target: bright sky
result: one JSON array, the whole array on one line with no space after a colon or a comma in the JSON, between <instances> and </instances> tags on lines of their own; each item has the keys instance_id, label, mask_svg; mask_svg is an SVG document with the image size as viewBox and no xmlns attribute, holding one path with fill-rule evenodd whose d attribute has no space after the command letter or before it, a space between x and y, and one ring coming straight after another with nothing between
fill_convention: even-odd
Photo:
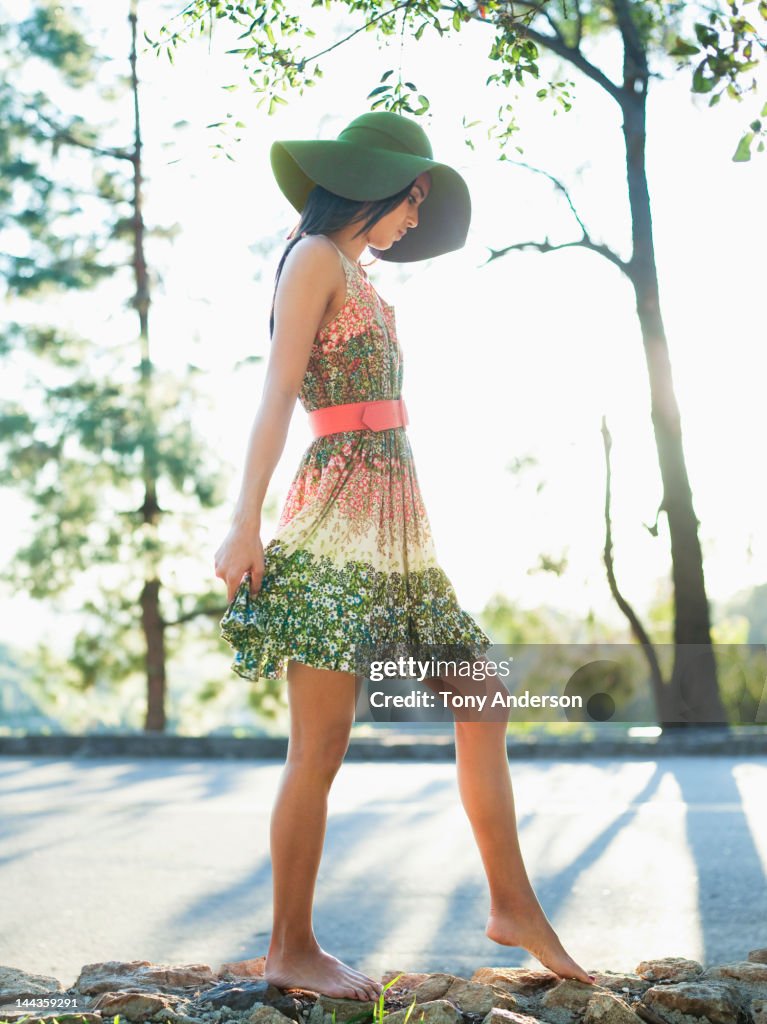
<instances>
[{"instance_id":1,"label":"bright sky","mask_svg":"<svg viewBox=\"0 0 767 1024\"><path fill-rule=\"evenodd\" d=\"M497 144L472 128L475 151L465 145L462 117L491 125L502 102L515 102L524 154L509 153L564 180L592 237L629 256L630 232L619 108L601 89L577 74L573 109L567 114L535 99L536 84L507 95L484 83L497 66L486 60L490 31L474 24L452 40L404 41L402 75L430 97L432 117L423 121L437 158L455 166L469 184L474 210L466 247L433 261L401 266L379 262L367 270L380 293L396 307L412 448L441 561L464 607L476 613L496 591L526 606L546 604L585 618L590 610L623 626L608 590L602 561L604 470L600 420L604 413L613 439L613 521L616 567L622 591L641 612L666 582L670 568L666 522L654 540L643 526L654 521L662 490L649 412L648 378L630 283L606 259L578 247L547 255L519 251L482 268L490 249L525 240L577 238L578 226L562 198L544 176L499 161ZM384 48L367 32L320 60L325 78L269 117L259 109L218 27L211 56L200 40L179 50L175 65L147 54L140 65L148 175L147 216L150 223L182 225L174 244L151 242L150 259L160 276L151 313L152 355L164 367L194 362L211 403L199 409L197 426L232 467L230 503L211 519L206 545L183 567L194 590L227 530L266 364L235 367L247 355L268 353L268 320L274 274L285 236L298 219L271 177L268 154L273 139L335 137L350 120L370 107L366 96L400 55L399 35ZM718 600L767 578L766 478L761 469L766 342L759 301L763 293L766 155L740 165L730 161L741 129L759 111L756 97L708 108L669 63L666 81L652 80L649 101L647 157L661 298L711 599ZM122 289L60 304L56 312L82 333L130 341L137 329ZM5 592L0 600L0 640L22 643L72 628L28 600ZM116 61L128 52L127 4L81 3ZM299 405L269 494L281 505L310 433ZM247 123L240 145L228 144L237 162L212 158L211 144L223 137L204 127L229 113ZM12 494L5 499L2 559L14 551L29 513ZM342 34L342 18L314 9L310 20L319 33L308 54ZM618 80L621 53L606 42L587 47L592 60ZM570 561L566 575L530 574L541 553ZM142 4L150 34L176 5ZM540 464L521 478L509 473L508 464L532 455ZM240 81L239 91L221 92L220 85ZM546 76L555 67L547 55L540 60Z\"/></svg>"}]
</instances>

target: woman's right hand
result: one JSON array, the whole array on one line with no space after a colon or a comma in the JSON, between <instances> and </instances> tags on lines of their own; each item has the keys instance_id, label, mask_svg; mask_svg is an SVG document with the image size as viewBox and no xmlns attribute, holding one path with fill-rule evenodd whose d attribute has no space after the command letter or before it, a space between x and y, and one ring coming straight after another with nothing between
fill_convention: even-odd
<instances>
[{"instance_id":1,"label":"woman's right hand","mask_svg":"<svg viewBox=\"0 0 767 1024\"><path fill-rule=\"evenodd\" d=\"M214 555L215 575L225 581L227 588L227 604L231 603L246 572L250 572L251 578L250 591L252 596L259 592L264 571L264 554L258 528L237 526L233 526Z\"/></svg>"}]
</instances>

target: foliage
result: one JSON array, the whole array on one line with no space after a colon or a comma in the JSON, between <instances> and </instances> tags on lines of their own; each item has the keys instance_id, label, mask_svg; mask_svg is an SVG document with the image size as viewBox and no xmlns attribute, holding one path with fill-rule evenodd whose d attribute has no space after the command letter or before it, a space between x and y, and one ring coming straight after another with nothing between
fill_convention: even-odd
<instances>
[{"instance_id":1,"label":"foliage","mask_svg":"<svg viewBox=\"0 0 767 1024\"><path fill-rule=\"evenodd\" d=\"M500 67L485 80L505 88L540 79L539 52L545 47L583 69L589 65L581 47L584 39L619 27L627 43L623 73L641 69L650 54L663 58L678 58L677 69L692 67L691 92L710 93L709 106L719 102L723 95L741 102L745 93L758 90L754 71L767 46L763 24L767 19L767 0L734 0L714 7L677 0L591 0L542 0L516 3L497 0L471 6L459 0L314 0L311 5L337 17L347 12L361 22L338 41L305 53L304 42L316 38L316 31L289 10L284 0L263 3L222 0L191 0L166 24L161 25L155 37L145 34L149 46L172 61L178 46L203 35L211 43L215 25L223 19L236 31L236 45L225 51L239 59L248 82L269 115L288 102L285 94L313 86L324 73L318 61L362 32L374 32L383 40L398 32L419 41L428 30L442 37L462 31L470 22L487 28L491 36L488 58ZM403 80L401 64L396 79L388 68L368 95L372 108L421 115L427 112L431 102L414 81ZM758 138L757 150L764 151L766 104L741 137L733 160L749 160L752 142ZM496 123L489 130L503 148L518 129L512 103L501 103ZM550 80L535 93L540 100L552 101L567 112L571 107L570 80ZM682 37L681 22L692 17L695 43ZM543 34L532 26L542 24Z\"/></svg>"},{"instance_id":2,"label":"foliage","mask_svg":"<svg viewBox=\"0 0 767 1024\"><path fill-rule=\"evenodd\" d=\"M0 401L0 485L25 497L31 511L23 540L1 578L14 589L77 612L87 624L75 635L64 685L86 690L101 680L120 682L142 671L146 657L146 631L138 601L148 581L163 580L158 596L161 628L180 626L168 633L167 656L182 645L184 624L201 615L211 621L223 612L220 593L209 587L191 594L176 570L185 563L193 565L205 543L199 511L214 508L222 501L224 481L218 457L192 427L200 407L195 366L186 363L177 373L163 372L150 360L146 337L125 340L105 321L94 339L63 327L62 303L68 295L89 295L106 308L121 293L127 308L140 308L131 268L136 248L133 181L135 152L103 144L104 127L67 110L94 108L93 97L118 105L122 94L101 87L98 72L104 58L97 55L74 18L53 2L45 2L26 19L0 27L0 228L6 293L20 314L0 328L0 359L18 385ZM63 105L56 105L37 82L51 83ZM167 228L149 226L147 237L167 237Z\"/></svg>"},{"instance_id":3,"label":"foliage","mask_svg":"<svg viewBox=\"0 0 767 1024\"><path fill-rule=\"evenodd\" d=\"M748 6L754 4L755 0L743 0L742 4L730 3L728 14L714 10L708 11L707 21L696 21L693 26L696 43L677 37L668 55L683 58L679 65L689 67L695 59L692 80L692 92L700 94L710 94L709 107L717 104L724 95L741 102L745 91L757 91L756 77L752 75L747 87L742 84L746 74L759 66L759 49L763 52L767 49L767 41L746 17L743 10ZM752 142L758 137L757 151L764 151L767 132L767 102L740 139L733 158L736 162L750 160ZM762 21L767 20L767 1L759 0L756 10Z\"/></svg>"}]
</instances>

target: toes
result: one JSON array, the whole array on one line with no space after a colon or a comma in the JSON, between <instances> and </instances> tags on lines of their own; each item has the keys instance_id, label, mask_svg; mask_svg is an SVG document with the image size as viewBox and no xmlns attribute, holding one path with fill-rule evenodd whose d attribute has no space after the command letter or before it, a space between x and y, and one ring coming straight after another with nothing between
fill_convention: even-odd
<instances>
[{"instance_id":1,"label":"toes","mask_svg":"<svg viewBox=\"0 0 767 1024\"><path fill-rule=\"evenodd\" d=\"M380 987L376 981L363 973L347 966L348 973L351 982L356 988L364 993L364 998L375 1001L378 997L380 993Z\"/></svg>"},{"instance_id":2,"label":"toes","mask_svg":"<svg viewBox=\"0 0 767 1024\"><path fill-rule=\"evenodd\" d=\"M357 988L362 994L360 998L376 1000L376 991L375 984L371 978L368 978L364 975L360 975L359 980L355 982Z\"/></svg>"},{"instance_id":3,"label":"toes","mask_svg":"<svg viewBox=\"0 0 767 1024\"><path fill-rule=\"evenodd\" d=\"M368 992L373 999L377 999L380 992L380 990L375 981L371 979L363 977L362 982L361 982L366 992Z\"/></svg>"},{"instance_id":4,"label":"toes","mask_svg":"<svg viewBox=\"0 0 767 1024\"><path fill-rule=\"evenodd\" d=\"M577 980L588 985L593 985L595 979L585 971L577 966L572 976Z\"/></svg>"}]
</instances>

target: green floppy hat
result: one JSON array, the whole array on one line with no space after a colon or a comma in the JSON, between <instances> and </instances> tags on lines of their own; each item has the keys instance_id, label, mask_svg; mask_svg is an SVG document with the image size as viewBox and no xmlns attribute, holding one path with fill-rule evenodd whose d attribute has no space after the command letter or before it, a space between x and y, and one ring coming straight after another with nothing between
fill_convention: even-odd
<instances>
[{"instance_id":1,"label":"green floppy hat","mask_svg":"<svg viewBox=\"0 0 767 1024\"><path fill-rule=\"evenodd\" d=\"M392 112L376 111L363 114L348 124L335 140L304 140L274 141L270 151L271 166L280 189L294 208L301 213L312 188L317 184L342 197L360 201L381 199L395 194L425 170L431 174L431 190L419 206L417 227L409 230L387 250L369 249L382 260L396 262L418 261L459 249L465 244L471 217L471 200L466 182L452 167L433 159L431 144L422 127L413 120Z\"/></svg>"}]
</instances>

